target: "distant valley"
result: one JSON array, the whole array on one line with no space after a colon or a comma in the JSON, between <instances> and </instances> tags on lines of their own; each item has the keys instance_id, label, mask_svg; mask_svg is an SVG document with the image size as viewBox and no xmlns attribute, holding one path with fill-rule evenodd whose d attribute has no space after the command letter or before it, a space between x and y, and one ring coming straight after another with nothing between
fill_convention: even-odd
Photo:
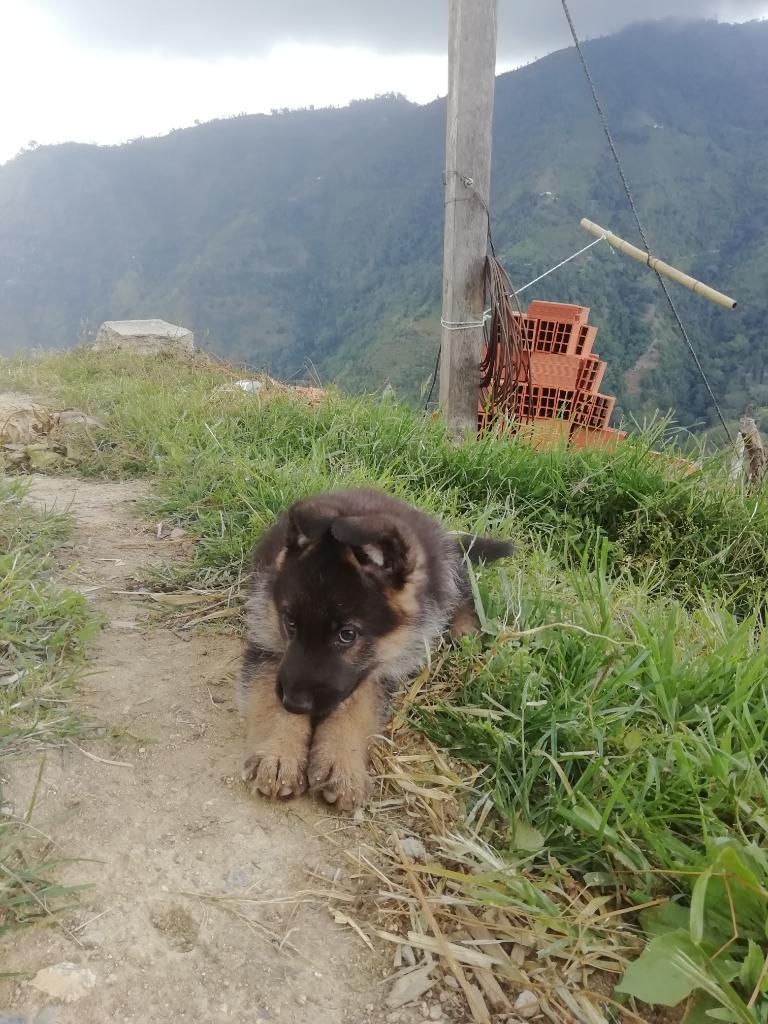
<instances>
[{"instance_id":1,"label":"distant valley","mask_svg":"<svg viewBox=\"0 0 768 1024\"><path fill-rule=\"evenodd\" d=\"M192 327L199 342L223 355L284 376L307 374L307 366L349 388L372 390L389 381L402 396L415 401L432 368L439 331L445 101L418 107L398 97L384 97L343 108L236 117L113 148L74 144L37 148L0 167L0 350L71 345L106 319L160 317ZM676 290L716 393L731 418L750 405L765 418L768 395L768 21L735 26L707 23L642 25L588 44L587 51L655 252L739 299L739 308L730 314ZM577 225L582 215L637 240L575 53L567 49L497 79L492 205L494 240L514 283L520 286L589 241ZM673 406L682 425L708 425L712 408L662 304L652 275L600 245L523 296L583 303L600 327L597 348L610 367L603 388L618 395L622 414L639 418Z\"/></svg>"}]
</instances>

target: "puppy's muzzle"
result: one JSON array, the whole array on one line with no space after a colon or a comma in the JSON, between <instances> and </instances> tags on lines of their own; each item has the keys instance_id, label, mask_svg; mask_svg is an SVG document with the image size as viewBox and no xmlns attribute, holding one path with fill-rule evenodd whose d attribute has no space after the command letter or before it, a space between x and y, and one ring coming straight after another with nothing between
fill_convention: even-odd
<instances>
[{"instance_id":1,"label":"puppy's muzzle","mask_svg":"<svg viewBox=\"0 0 768 1024\"><path fill-rule=\"evenodd\" d=\"M314 713L314 702L309 694L300 692L295 693L286 691L278 678L277 685L277 695L284 708L291 713L299 715L307 715Z\"/></svg>"}]
</instances>

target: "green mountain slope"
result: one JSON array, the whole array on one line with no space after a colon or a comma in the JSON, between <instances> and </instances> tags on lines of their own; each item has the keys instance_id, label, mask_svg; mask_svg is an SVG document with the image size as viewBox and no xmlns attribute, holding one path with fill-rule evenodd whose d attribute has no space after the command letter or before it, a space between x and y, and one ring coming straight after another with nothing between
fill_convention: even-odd
<instances>
[{"instance_id":1,"label":"green mountain slope","mask_svg":"<svg viewBox=\"0 0 768 1024\"><path fill-rule=\"evenodd\" d=\"M444 100L421 108L390 96L344 108L240 117L110 148L70 144L27 152L0 168L0 352L30 345L67 345L105 319L153 316L184 322L213 350L283 374L302 373L307 362L348 386L370 388L387 381L413 398L432 369L438 332L441 263ZM676 290L716 392L732 417L750 401L759 409L768 405L768 304L768 22L734 26L704 23L642 25L587 45L587 53L655 251L739 299L739 308L730 314ZM635 241L635 232L574 51L565 50L497 79L492 203L494 240L514 282L520 286L589 241L577 224L584 215ZM622 410L640 415L674 405L683 424L712 422L711 405L670 322L650 273L599 246L523 295L589 304L601 329L597 348L610 364L604 388L619 395Z\"/></svg>"}]
</instances>

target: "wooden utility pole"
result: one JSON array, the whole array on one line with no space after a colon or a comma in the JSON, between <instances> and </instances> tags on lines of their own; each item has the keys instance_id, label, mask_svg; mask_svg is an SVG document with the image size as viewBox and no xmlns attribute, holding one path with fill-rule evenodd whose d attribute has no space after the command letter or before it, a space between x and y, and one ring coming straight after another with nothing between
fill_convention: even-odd
<instances>
[{"instance_id":1,"label":"wooden utility pole","mask_svg":"<svg viewBox=\"0 0 768 1024\"><path fill-rule=\"evenodd\" d=\"M446 140L444 257L440 385L440 403L449 431L457 438L477 431L479 386L483 339L482 323L490 189L493 108L495 79L497 0L449 0L449 81Z\"/></svg>"}]
</instances>

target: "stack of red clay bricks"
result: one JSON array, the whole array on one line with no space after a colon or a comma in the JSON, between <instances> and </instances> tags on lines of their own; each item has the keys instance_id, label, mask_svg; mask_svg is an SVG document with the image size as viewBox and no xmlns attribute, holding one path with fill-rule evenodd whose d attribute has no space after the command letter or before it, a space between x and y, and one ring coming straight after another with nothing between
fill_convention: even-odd
<instances>
[{"instance_id":1,"label":"stack of red clay bricks","mask_svg":"<svg viewBox=\"0 0 768 1024\"><path fill-rule=\"evenodd\" d=\"M566 442L577 448L591 446L612 447L627 434L608 426L616 399L598 392L607 365L592 350L598 328L588 324L589 308L567 304L536 301L530 303L526 315L512 314L530 355L530 381L526 380L525 367L512 368L516 378L510 389L505 386L510 370L502 361L495 366L494 380L481 398L479 409L479 425L482 433L492 418L502 431L511 427L519 436L526 437L539 449ZM494 385L500 385L509 395L503 411L493 404Z\"/></svg>"}]
</instances>

